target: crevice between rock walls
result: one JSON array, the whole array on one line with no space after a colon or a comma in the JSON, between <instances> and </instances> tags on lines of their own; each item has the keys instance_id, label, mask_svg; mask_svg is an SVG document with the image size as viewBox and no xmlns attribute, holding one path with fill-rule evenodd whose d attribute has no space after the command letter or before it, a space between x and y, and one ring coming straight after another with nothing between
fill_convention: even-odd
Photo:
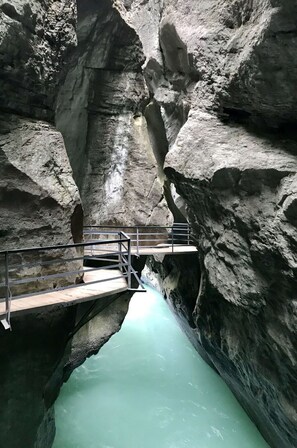
<instances>
[{"instance_id":1,"label":"crevice between rock walls","mask_svg":"<svg viewBox=\"0 0 297 448\"><path fill-rule=\"evenodd\" d=\"M78 1L77 48L72 52L62 79L59 93L56 104L56 125L63 135L76 182L80 189L86 225L105 224L124 225L168 223L168 214L163 198L162 185L158 178L158 170L144 113L146 106L150 100L142 70L145 59L140 39L134 29L127 24L111 0L97 2L96 0Z\"/></svg>"}]
</instances>

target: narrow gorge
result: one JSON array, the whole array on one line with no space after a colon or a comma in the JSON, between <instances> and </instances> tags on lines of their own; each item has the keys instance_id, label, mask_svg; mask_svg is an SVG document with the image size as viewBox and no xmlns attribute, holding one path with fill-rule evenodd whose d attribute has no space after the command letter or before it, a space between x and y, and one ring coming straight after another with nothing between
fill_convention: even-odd
<instances>
[{"instance_id":1,"label":"narrow gorge","mask_svg":"<svg viewBox=\"0 0 297 448\"><path fill-rule=\"evenodd\" d=\"M297 448L297 394L296 373L297 351L297 233L297 148L296 144L297 80L297 4L294 0L87 0L0 0L0 291L5 282L5 251L21 248L82 244L85 226L149 226L158 229L178 223L189 223L197 251L189 254L132 257L134 269L161 291L190 341L202 357L224 381L272 448ZM122 327L137 281L130 290L87 302L11 317L12 332L0 327L1 381L0 448L51 448L55 435L54 405L62 385L76 368L97 351ZM24 273L31 260L24 256L20 261ZM79 248L77 252L73 272L80 268ZM36 267L28 269L26 275L41 275ZM84 280L77 277L66 280L77 284ZM53 260L61 255L54 251Z\"/></svg>"}]
</instances>

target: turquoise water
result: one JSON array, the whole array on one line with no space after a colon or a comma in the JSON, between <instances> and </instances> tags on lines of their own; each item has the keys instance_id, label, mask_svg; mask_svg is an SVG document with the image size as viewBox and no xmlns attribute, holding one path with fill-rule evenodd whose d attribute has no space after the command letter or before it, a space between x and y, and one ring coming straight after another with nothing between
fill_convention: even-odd
<instances>
[{"instance_id":1,"label":"turquoise water","mask_svg":"<svg viewBox=\"0 0 297 448\"><path fill-rule=\"evenodd\" d=\"M70 379L63 387L56 405L56 416L57 434L53 448L267 448L268 446L219 376L201 359L179 327L174 317L162 297L155 291L149 288L147 294L139 293L135 294L130 304L130 309L120 332L113 336L97 355L89 359L73 373Z\"/></svg>"}]
</instances>

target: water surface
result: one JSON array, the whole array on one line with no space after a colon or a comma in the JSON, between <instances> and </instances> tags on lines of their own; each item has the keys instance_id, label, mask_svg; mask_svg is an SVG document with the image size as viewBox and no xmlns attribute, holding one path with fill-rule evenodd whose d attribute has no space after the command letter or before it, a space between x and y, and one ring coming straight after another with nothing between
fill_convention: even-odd
<instances>
[{"instance_id":1,"label":"water surface","mask_svg":"<svg viewBox=\"0 0 297 448\"><path fill-rule=\"evenodd\" d=\"M268 446L227 387L217 374L201 359L179 327L175 319L161 295L149 287L147 293L136 293L130 304L130 309L120 332L113 336L97 355L92 357L73 373L70 379L63 388L56 404L56 418L57 434L53 448L267 448Z\"/></svg>"}]
</instances>

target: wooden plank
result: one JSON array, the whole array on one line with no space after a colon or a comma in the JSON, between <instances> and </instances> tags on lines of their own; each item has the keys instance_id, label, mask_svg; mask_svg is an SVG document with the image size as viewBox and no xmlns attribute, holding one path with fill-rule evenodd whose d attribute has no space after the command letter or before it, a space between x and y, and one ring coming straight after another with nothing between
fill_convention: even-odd
<instances>
[{"instance_id":1,"label":"wooden plank","mask_svg":"<svg viewBox=\"0 0 297 448\"><path fill-rule=\"evenodd\" d=\"M173 252L172 249L172 245L168 244L161 244L163 245L151 247L147 246L147 247L143 246L139 248L139 251L138 253L136 247L131 247L131 254L136 255L139 253L139 255L170 254L180 254L193 253L197 252L197 248L195 246L181 245L173 245ZM108 255L108 251L102 250L93 254L94 257L103 258ZM86 256L91 258L91 254L85 253Z\"/></svg>"}]
</instances>

